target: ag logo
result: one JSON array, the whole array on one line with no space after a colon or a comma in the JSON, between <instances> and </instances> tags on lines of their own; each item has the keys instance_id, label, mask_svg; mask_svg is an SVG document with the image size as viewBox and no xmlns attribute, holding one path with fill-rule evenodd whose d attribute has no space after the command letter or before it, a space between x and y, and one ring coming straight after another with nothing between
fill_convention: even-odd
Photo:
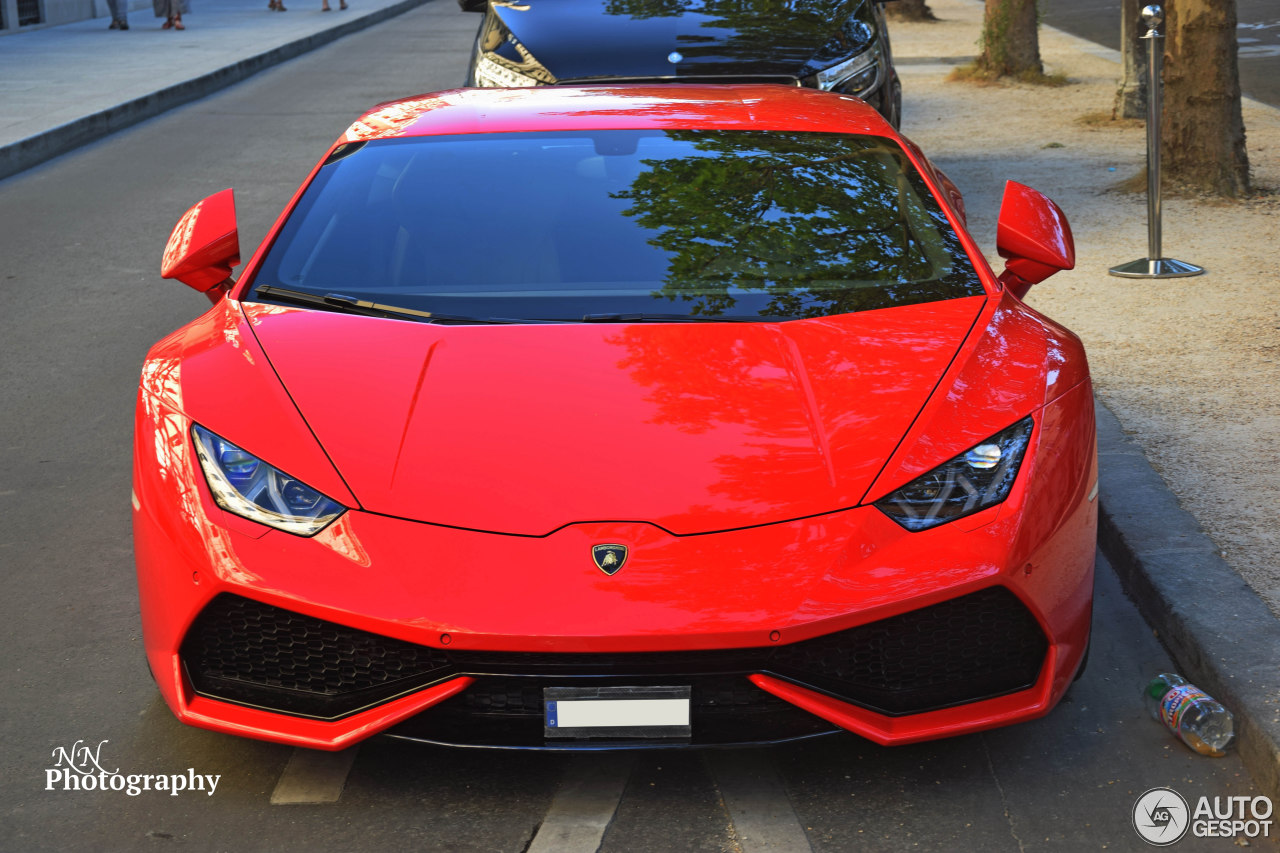
<instances>
[{"instance_id":1,"label":"ag logo","mask_svg":"<svg viewBox=\"0 0 1280 853\"><path fill-rule=\"evenodd\" d=\"M592 547L592 557L597 567L607 575L613 575L623 567L628 555L628 549L625 545L613 544L602 544Z\"/></svg>"},{"instance_id":2,"label":"ag logo","mask_svg":"<svg viewBox=\"0 0 1280 853\"><path fill-rule=\"evenodd\" d=\"M1159 787L1148 790L1135 802L1132 814L1132 822L1137 833L1147 842L1156 846L1168 846L1180 840L1188 832L1190 813L1185 799L1171 788Z\"/></svg>"}]
</instances>

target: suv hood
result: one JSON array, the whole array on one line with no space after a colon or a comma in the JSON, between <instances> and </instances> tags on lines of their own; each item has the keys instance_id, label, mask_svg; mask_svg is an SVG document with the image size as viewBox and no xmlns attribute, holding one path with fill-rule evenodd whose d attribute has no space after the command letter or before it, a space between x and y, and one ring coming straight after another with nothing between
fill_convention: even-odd
<instances>
[{"instance_id":1,"label":"suv hood","mask_svg":"<svg viewBox=\"0 0 1280 853\"><path fill-rule=\"evenodd\" d=\"M773 0L731 4L694 0L674 4L661 0L526 0L491 7L514 36L559 82L588 80L594 78L722 76L746 77L784 75L798 77L808 73L807 62L837 36L843 21L864 0L844 0L823 4L819 14L807 0ZM675 65L667 60L672 50L685 57Z\"/></svg>"},{"instance_id":2,"label":"suv hood","mask_svg":"<svg viewBox=\"0 0 1280 853\"><path fill-rule=\"evenodd\" d=\"M573 522L646 521L679 535L774 523L857 505L937 385L978 316L986 297L975 297L778 324L688 323L442 326L248 303L243 307L270 363L363 508L381 514L475 530L541 536Z\"/></svg>"}]
</instances>

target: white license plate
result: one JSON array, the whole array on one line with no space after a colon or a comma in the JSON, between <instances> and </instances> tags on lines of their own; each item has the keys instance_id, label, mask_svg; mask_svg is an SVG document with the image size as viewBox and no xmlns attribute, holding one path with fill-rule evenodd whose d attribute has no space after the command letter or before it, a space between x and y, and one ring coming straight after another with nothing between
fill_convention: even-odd
<instances>
[{"instance_id":1,"label":"white license plate","mask_svg":"<svg viewBox=\"0 0 1280 853\"><path fill-rule=\"evenodd\" d=\"M549 738L687 738L691 733L690 710L691 687L687 686L670 687L642 687L544 688L545 736Z\"/></svg>"}]
</instances>

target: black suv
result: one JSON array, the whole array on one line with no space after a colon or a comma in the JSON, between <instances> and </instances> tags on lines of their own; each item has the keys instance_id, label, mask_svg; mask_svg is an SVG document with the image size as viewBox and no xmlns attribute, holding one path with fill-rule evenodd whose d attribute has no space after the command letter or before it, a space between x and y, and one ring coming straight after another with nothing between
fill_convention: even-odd
<instances>
[{"instance_id":1,"label":"black suv","mask_svg":"<svg viewBox=\"0 0 1280 853\"><path fill-rule=\"evenodd\" d=\"M458 0L464 10L484 13L470 61L467 85L513 87L564 84L639 82L775 82L841 92L866 100L897 128L901 112L901 86L893 64L881 0Z\"/></svg>"}]
</instances>

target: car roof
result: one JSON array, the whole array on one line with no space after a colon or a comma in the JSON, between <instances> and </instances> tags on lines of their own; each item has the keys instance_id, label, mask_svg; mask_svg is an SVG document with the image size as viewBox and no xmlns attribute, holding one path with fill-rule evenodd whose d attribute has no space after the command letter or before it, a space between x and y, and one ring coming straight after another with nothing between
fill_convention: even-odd
<instances>
[{"instance_id":1,"label":"car roof","mask_svg":"<svg viewBox=\"0 0 1280 853\"><path fill-rule=\"evenodd\" d=\"M378 105L351 125L339 142L452 134L613 129L723 129L854 133L896 138L896 132L873 108L857 98L804 88L774 84L674 84L559 86L513 89L463 88L422 95Z\"/></svg>"}]
</instances>

